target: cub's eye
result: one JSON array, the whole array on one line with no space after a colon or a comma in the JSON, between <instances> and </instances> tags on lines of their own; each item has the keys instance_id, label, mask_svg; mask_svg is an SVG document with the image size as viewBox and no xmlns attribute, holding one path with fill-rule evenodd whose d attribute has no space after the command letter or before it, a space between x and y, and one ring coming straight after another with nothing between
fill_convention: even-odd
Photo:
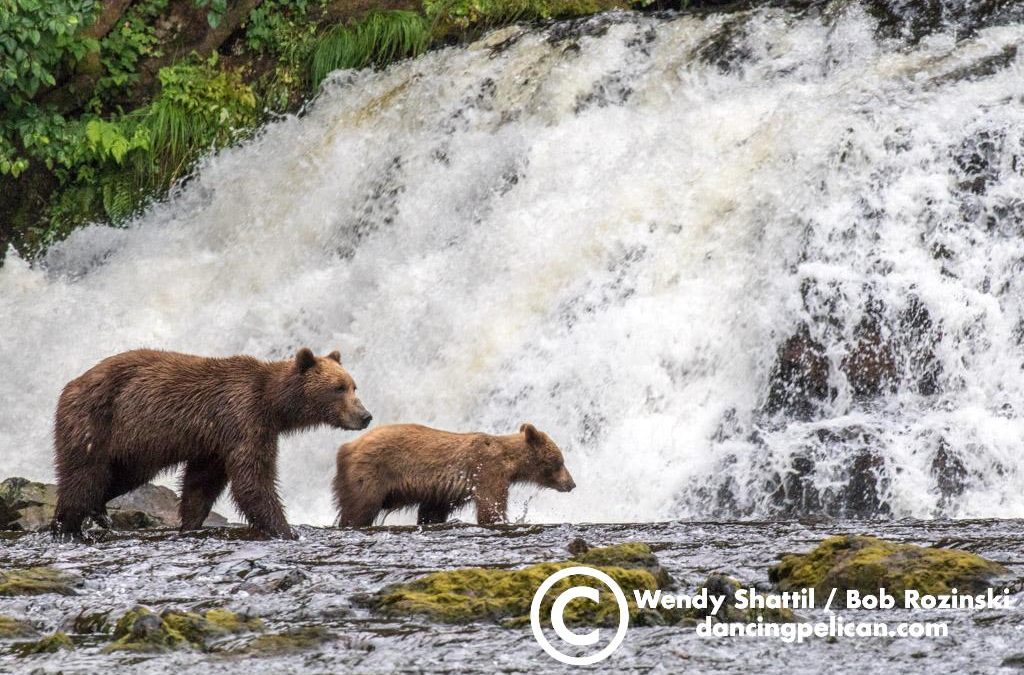
<instances>
[{"instance_id":1,"label":"cub's eye","mask_svg":"<svg viewBox=\"0 0 1024 675\"><path fill-rule=\"evenodd\" d=\"M347 385L343 384L336 386L336 389L338 392L343 393L347 391Z\"/></svg>"}]
</instances>

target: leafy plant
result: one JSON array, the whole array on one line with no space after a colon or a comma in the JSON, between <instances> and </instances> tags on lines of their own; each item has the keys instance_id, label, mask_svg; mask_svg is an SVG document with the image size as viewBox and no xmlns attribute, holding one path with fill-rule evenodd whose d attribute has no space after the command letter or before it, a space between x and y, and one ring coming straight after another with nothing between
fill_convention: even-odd
<instances>
[{"instance_id":1,"label":"leafy plant","mask_svg":"<svg viewBox=\"0 0 1024 675\"><path fill-rule=\"evenodd\" d=\"M67 123L63 117L35 103L33 99L43 88L54 86L59 69L72 67L86 55L99 47L96 40L82 36L80 32L83 25L91 21L98 5L92 0L0 0L0 174L17 176L28 168L31 155L37 151L48 163L61 162L66 158L47 152L49 145L61 136Z\"/></svg>"},{"instance_id":2,"label":"leafy plant","mask_svg":"<svg viewBox=\"0 0 1024 675\"><path fill-rule=\"evenodd\" d=\"M370 65L383 66L397 59L415 56L423 52L428 46L430 39L429 27L424 17L413 12L397 10L372 11L360 22L352 26L338 26L328 32L318 43L312 57L311 76L314 85L318 85L333 70L348 68L362 68Z\"/></svg>"}]
</instances>

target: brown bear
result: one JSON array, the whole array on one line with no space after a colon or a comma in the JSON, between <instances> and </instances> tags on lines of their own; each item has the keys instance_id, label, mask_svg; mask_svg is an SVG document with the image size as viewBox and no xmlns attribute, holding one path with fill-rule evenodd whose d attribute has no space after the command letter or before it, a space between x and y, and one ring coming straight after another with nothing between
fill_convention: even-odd
<instances>
[{"instance_id":1,"label":"brown bear","mask_svg":"<svg viewBox=\"0 0 1024 675\"><path fill-rule=\"evenodd\" d=\"M156 350L135 350L109 357L66 385L60 397L55 419L55 457L58 491L56 511L51 530L59 536L80 536L84 518L105 515L105 503L148 482L159 473L185 462L180 504L181 530L199 529L215 501L230 481L233 500L254 528L271 537L295 538L286 520L276 488L277 441L279 434L321 425L353 430L366 429L372 418L356 395L355 381L341 365L338 351L321 358L305 347L292 359L267 363L248 356L213 358Z\"/></svg>"},{"instance_id":2,"label":"brown bear","mask_svg":"<svg viewBox=\"0 0 1024 675\"><path fill-rule=\"evenodd\" d=\"M370 526L382 510L388 511L419 504L418 520L420 524L444 523L451 511L471 500L475 502L478 524L491 524L506 520L508 491L512 483L527 482L567 493L576 486L564 463L562 452L549 437L530 424L523 424L518 434L496 436L483 433L452 433L410 423L377 428L340 447L337 456L337 469L334 485L335 502L339 510L338 524L342 526Z\"/></svg>"}]
</instances>

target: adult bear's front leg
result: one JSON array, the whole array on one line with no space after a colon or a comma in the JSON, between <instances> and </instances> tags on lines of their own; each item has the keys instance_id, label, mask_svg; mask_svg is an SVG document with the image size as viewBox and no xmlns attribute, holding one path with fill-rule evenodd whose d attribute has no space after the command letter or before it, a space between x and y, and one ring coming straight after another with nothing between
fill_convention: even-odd
<instances>
[{"instance_id":1,"label":"adult bear's front leg","mask_svg":"<svg viewBox=\"0 0 1024 675\"><path fill-rule=\"evenodd\" d=\"M276 443L247 442L236 448L231 454L226 463L227 475L231 485L231 494L240 511L244 514L252 526L261 532L274 538L297 539L286 520L276 487L276 468L277 448Z\"/></svg>"}]
</instances>

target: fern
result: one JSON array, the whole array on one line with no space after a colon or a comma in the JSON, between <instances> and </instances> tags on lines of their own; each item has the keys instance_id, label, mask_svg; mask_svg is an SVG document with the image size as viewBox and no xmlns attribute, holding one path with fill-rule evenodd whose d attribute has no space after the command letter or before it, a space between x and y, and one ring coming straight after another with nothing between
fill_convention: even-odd
<instances>
[{"instance_id":1,"label":"fern","mask_svg":"<svg viewBox=\"0 0 1024 675\"><path fill-rule=\"evenodd\" d=\"M311 58L311 78L314 86L318 86L329 73L337 69L362 68L371 65L381 67L399 59L418 55L427 49L430 39L429 25L422 16L413 12L397 10L380 10L371 12L360 22L353 26L336 26L318 41Z\"/></svg>"}]
</instances>

